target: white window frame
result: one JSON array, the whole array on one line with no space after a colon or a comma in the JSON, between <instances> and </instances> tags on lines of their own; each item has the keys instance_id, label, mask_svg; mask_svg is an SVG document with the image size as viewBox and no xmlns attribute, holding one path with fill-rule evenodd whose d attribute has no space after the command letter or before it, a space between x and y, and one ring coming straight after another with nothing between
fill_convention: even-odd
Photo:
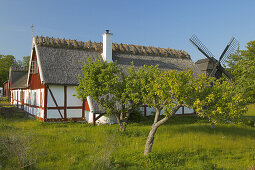
<instances>
[{"instance_id":1,"label":"white window frame","mask_svg":"<svg viewBox=\"0 0 255 170\"><path fill-rule=\"evenodd\" d=\"M31 74L37 74L38 72L38 70L37 61L32 61L31 64Z\"/></svg>"},{"instance_id":2,"label":"white window frame","mask_svg":"<svg viewBox=\"0 0 255 170\"><path fill-rule=\"evenodd\" d=\"M42 108L43 104L43 92L40 92L40 105Z\"/></svg>"},{"instance_id":3,"label":"white window frame","mask_svg":"<svg viewBox=\"0 0 255 170\"><path fill-rule=\"evenodd\" d=\"M37 106L37 95L35 91L33 97L34 97L34 101L33 102L34 106Z\"/></svg>"}]
</instances>

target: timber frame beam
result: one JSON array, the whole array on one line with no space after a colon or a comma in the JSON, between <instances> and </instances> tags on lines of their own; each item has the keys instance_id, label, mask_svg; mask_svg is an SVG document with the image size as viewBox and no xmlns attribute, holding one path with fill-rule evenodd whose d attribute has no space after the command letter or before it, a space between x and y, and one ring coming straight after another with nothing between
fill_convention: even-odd
<instances>
[{"instance_id":1,"label":"timber frame beam","mask_svg":"<svg viewBox=\"0 0 255 170\"><path fill-rule=\"evenodd\" d=\"M96 118L96 113L93 112L93 125L95 126L96 125L96 121L101 117L107 113L100 113Z\"/></svg>"},{"instance_id":2,"label":"timber frame beam","mask_svg":"<svg viewBox=\"0 0 255 170\"><path fill-rule=\"evenodd\" d=\"M64 118L60 110L56 100L50 88L48 86L49 91L54 103L55 103L55 104L60 115L62 119Z\"/></svg>"},{"instance_id":3,"label":"timber frame beam","mask_svg":"<svg viewBox=\"0 0 255 170\"><path fill-rule=\"evenodd\" d=\"M46 121L47 117L47 100L48 90L47 85L44 85L44 118Z\"/></svg>"}]
</instances>

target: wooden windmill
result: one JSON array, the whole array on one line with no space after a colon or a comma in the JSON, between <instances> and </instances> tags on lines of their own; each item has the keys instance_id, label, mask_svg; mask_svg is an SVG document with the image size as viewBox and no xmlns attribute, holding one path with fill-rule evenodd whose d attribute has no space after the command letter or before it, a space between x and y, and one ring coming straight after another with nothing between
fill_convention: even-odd
<instances>
[{"instance_id":1,"label":"wooden windmill","mask_svg":"<svg viewBox=\"0 0 255 170\"><path fill-rule=\"evenodd\" d=\"M204 60L203 61L207 61L206 70L208 71L206 72L209 76L214 77L215 77L218 79L222 77L222 73L224 73L230 80L235 81L234 77L229 73L227 71L225 68L223 68L221 64L234 52L236 48L239 44L237 40L233 37L227 45L219 58L219 60L217 60L214 56L206 47L197 37L198 36L194 35L188 40L192 41L190 42L197 47L199 51L207 57L207 60L202 59ZM205 65L204 62L201 62L198 64L203 65L201 64Z\"/></svg>"}]
</instances>

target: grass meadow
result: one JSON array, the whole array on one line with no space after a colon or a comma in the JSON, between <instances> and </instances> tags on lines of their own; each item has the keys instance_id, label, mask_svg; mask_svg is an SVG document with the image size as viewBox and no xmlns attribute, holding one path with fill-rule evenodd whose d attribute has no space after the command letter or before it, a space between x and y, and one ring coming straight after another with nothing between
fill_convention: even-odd
<instances>
[{"instance_id":1,"label":"grass meadow","mask_svg":"<svg viewBox=\"0 0 255 170\"><path fill-rule=\"evenodd\" d=\"M255 128L251 126L243 123L237 124L217 124L214 129L210 129L210 124L207 120L192 116L180 117L174 117L158 129L151 154L146 157L142 156L146 139L153 121L153 117L145 118L141 123L130 123L127 127L127 131L123 133L119 132L118 125L108 125L92 126L91 124L75 123L44 123L34 119L25 118L21 112L14 108L7 116L2 113L0 120L0 169L41 169L45 170L50 169L255 169ZM248 113L249 119L253 119L255 115L255 105L250 105Z\"/></svg>"}]
</instances>

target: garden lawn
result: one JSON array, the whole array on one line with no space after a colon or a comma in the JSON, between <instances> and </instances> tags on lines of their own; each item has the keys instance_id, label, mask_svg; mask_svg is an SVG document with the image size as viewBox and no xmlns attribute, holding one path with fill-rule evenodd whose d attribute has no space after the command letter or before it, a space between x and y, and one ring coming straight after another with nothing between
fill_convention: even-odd
<instances>
[{"instance_id":1,"label":"garden lawn","mask_svg":"<svg viewBox=\"0 0 255 170\"><path fill-rule=\"evenodd\" d=\"M149 118L140 123L132 123L127 126L127 131L123 133L119 132L119 125L107 125L93 126L89 124L75 123L44 123L37 120L24 118L20 113L8 117L0 116L0 169L19 168L25 167L35 169L139 169L207 169L242 169L255 168L255 128L241 124L237 125L232 124L218 125L213 129L210 128L210 123L206 120L196 117L190 116L173 118L159 128L157 132L151 154L145 158L143 155L144 147L153 119ZM254 105L248 108L255 109Z\"/></svg>"},{"instance_id":2,"label":"garden lawn","mask_svg":"<svg viewBox=\"0 0 255 170\"><path fill-rule=\"evenodd\" d=\"M255 118L255 104L251 104L247 106L248 110L246 114L248 116L254 116Z\"/></svg>"}]
</instances>

